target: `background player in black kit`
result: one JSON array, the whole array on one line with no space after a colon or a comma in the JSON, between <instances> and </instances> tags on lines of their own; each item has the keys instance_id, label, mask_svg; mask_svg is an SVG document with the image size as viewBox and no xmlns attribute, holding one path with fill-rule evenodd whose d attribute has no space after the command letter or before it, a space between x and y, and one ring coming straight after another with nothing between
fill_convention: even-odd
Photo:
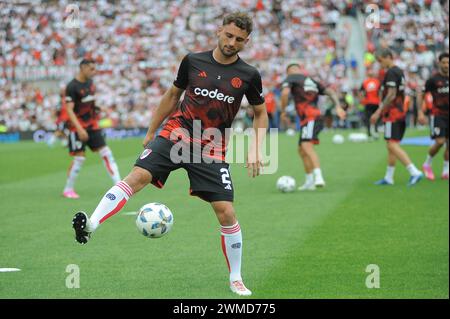
<instances>
[{"instance_id":1,"label":"background player in black kit","mask_svg":"<svg viewBox=\"0 0 450 319\"><path fill-rule=\"evenodd\" d=\"M120 181L120 174L112 153L109 147L107 146L98 123L99 118L97 106L95 104L95 87L92 79L95 73L95 61L85 59L80 62L80 68L79 72L73 80L67 85L65 93L65 106L69 122L69 126L70 132L68 140L69 153L73 158L68 174L67 181L62 195L67 198L80 198L74 189L75 181L85 160L85 151L86 145L94 152L99 152L107 171L114 183Z\"/></svg>"},{"instance_id":2,"label":"background player in black kit","mask_svg":"<svg viewBox=\"0 0 450 319\"><path fill-rule=\"evenodd\" d=\"M438 72L429 78L425 84L424 93L432 93L433 101L430 118L430 122L431 136L434 141L434 143L429 150L425 163L423 164L423 168L426 178L433 181L435 178L432 168L432 159L446 143L446 149L444 155L444 165L441 177L445 180L449 179L449 100L449 53L441 53L439 59ZM426 124L426 118L424 112L419 107L419 122L422 124ZM419 105L422 105L422 101L419 101Z\"/></svg>"},{"instance_id":3,"label":"background player in black kit","mask_svg":"<svg viewBox=\"0 0 450 319\"><path fill-rule=\"evenodd\" d=\"M86 243L92 233L100 224L120 210L132 195L151 183L159 187L163 186L171 171L182 167L187 171L191 186L191 194L198 196L211 204L221 226L222 247L230 273L230 289L240 295L250 295L251 291L246 288L241 277L242 236L233 207L233 194L234 190L227 164L224 160L226 141L212 141L208 138L200 143L193 135L195 120L201 120L201 129L216 128L222 133L229 128L239 108L244 94L254 109L254 128L258 130L246 160L249 174L254 177L260 174L261 162L259 147L263 141L268 124L268 119L262 91L261 77L257 70L240 59L238 54L249 40L249 36L252 30L252 20L247 14L235 13L225 17L217 33L219 45L212 51L187 55L182 61L174 84L164 95L153 117L143 143L145 149L140 156L130 174L107 192L90 218L83 212L77 213L73 220L76 240L81 243ZM204 148L210 141L218 146L218 152L207 152L200 162L192 161L195 156L190 154L187 162L176 163L171 156L171 149L178 144L179 137L190 146ZM169 117L160 134L155 139L155 133L164 120ZM177 110L177 105L184 90L185 98Z\"/></svg>"},{"instance_id":4,"label":"background player in black kit","mask_svg":"<svg viewBox=\"0 0 450 319\"><path fill-rule=\"evenodd\" d=\"M404 136L406 128L406 115L407 111L404 107L405 93L405 79L403 71L394 64L394 57L392 52L388 49L383 49L376 53L377 59L383 68L387 70L382 84L382 100L378 110L371 116L371 123L375 124L382 115L385 126L385 139L387 143L388 157L388 165L385 177L374 184L380 185L394 185L394 176L396 161L399 160L407 169L411 176L409 181L408 186L412 186L418 183L423 177L423 173L418 170L411 160L408 154L401 148L400 143Z\"/></svg>"},{"instance_id":5,"label":"background player in black kit","mask_svg":"<svg viewBox=\"0 0 450 319\"><path fill-rule=\"evenodd\" d=\"M314 145L319 144L319 135L324 127L321 112L318 106L318 100L320 95L325 95L329 96L335 106L337 115L340 119L344 119L346 115L340 104L339 99L335 91L308 76L301 73L300 65L296 63L291 63L286 70L288 75L282 85L281 104L281 115L284 121L288 121L285 110L288 104L289 95L292 94L297 113L301 121L301 132L298 147L298 152L303 162L305 173L305 183L297 189L301 191L311 191L316 189L316 187L325 187L325 181L323 177L318 154L314 149Z\"/></svg>"}]
</instances>

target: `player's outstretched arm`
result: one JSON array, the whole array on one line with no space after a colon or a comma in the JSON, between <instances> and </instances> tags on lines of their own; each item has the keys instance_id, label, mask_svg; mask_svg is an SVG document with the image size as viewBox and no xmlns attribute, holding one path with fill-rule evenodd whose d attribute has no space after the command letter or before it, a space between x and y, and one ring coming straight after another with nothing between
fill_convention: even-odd
<instances>
[{"instance_id":1,"label":"player's outstretched arm","mask_svg":"<svg viewBox=\"0 0 450 319\"><path fill-rule=\"evenodd\" d=\"M156 131L167 117L174 112L176 108L182 94L184 90L173 85L170 89L166 91L162 98L160 103L153 115L146 135L143 141L144 148L149 142L153 140Z\"/></svg>"},{"instance_id":2,"label":"player's outstretched arm","mask_svg":"<svg viewBox=\"0 0 450 319\"><path fill-rule=\"evenodd\" d=\"M261 150L264 142L268 126L268 118L267 111L265 103L264 103L260 105L253 106L254 112L254 118L253 122L254 134L247 159L247 163L248 175L252 177L259 176L263 165L262 160Z\"/></svg>"},{"instance_id":3,"label":"player's outstretched arm","mask_svg":"<svg viewBox=\"0 0 450 319\"><path fill-rule=\"evenodd\" d=\"M336 113L338 117L342 120L344 120L346 116L346 114L345 110L341 107L339 99L337 94L334 90L330 88L326 88L324 92L325 94L326 95L330 97L334 104L336 109Z\"/></svg>"}]
</instances>

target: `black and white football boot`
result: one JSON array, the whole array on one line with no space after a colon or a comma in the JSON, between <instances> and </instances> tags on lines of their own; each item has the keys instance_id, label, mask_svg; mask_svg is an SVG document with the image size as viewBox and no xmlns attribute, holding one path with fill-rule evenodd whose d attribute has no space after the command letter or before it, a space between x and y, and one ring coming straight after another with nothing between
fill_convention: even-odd
<instances>
[{"instance_id":1,"label":"black and white football boot","mask_svg":"<svg viewBox=\"0 0 450 319\"><path fill-rule=\"evenodd\" d=\"M89 231L90 227L90 222L89 218L85 212L79 211L74 216L72 221L72 225L75 231L75 238L78 243L82 244L86 244L90 238L91 236L91 232Z\"/></svg>"}]
</instances>

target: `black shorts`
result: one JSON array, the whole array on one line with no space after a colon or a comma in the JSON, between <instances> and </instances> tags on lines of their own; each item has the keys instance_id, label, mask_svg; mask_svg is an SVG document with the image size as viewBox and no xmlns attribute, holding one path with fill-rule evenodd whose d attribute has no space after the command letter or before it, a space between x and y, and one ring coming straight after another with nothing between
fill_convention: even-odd
<instances>
[{"instance_id":1,"label":"black shorts","mask_svg":"<svg viewBox=\"0 0 450 319\"><path fill-rule=\"evenodd\" d=\"M147 170L151 173L153 178L151 183L157 187L162 188L171 172L177 169L182 168L187 171L190 182L190 195L199 197L207 202L222 201L234 202L234 190L229 170L230 168L228 163L222 162L204 163L206 162L194 163L187 163L183 162L179 163L174 163L170 156L171 149L176 144L166 139L158 136L151 142L147 146L136 161L135 165Z\"/></svg>"},{"instance_id":2,"label":"black shorts","mask_svg":"<svg viewBox=\"0 0 450 319\"><path fill-rule=\"evenodd\" d=\"M431 115L430 118L430 122L431 138L433 139L440 138L444 138L449 139L449 118L444 116L439 116Z\"/></svg>"},{"instance_id":3,"label":"black shorts","mask_svg":"<svg viewBox=\"0 0 450 319\"><path fill-rule=\"evenodd\" d=\"M311 142L315 144L319 144L320 143L319 136L320 132L323 130L324 126L323 120L322 119L318 119L316 120L307 122L306 124L302 126L301 131L299 142L299 146L300 145L304 142Z\"/></svg>"},{"instance_id":4,"label":"black shorts","mask_svg":"<svg viewBox=\"0 0 450 319\"><path fill-rule=\"evenodd\" d=\"M92 150L95 150L100 148L106 146L106 143L103 135L102 130L87 130L89 138L87 142L82 142L79 138L77 132L70 132L68 138L68 142L69 152L72 154L78 152L85 151L86 145Z\"/></svg>"},{"instance_id":5,"label":"black shorts","mask_svg":"<svg viewBox=\"0 0 450 319\"><path fill-rule=\"evenodd\" d=\"M400 121L390 122L385 122L385 132L384 137L386 141L392 141L399 142L403 139L406 129L406 123L405 119Z\"/></svg>"}]
</instances>

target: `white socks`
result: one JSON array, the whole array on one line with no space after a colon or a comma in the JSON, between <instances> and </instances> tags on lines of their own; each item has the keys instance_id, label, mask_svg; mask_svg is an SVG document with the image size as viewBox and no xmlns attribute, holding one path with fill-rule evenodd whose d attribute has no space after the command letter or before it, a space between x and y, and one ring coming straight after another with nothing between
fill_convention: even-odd
<instances>
[{"instance_id":1,"label":"white socks","mask_svg":"<svg viewBox=\"0 0 450 319\"><path fill-rule=\"evenodd\" d=\"M387 169L386 173L385 178L386 181L392 184L394 184L394 180L395 166L388 166Z\"/></svg>"},{"instance_id":2,"label":"white socks","mask_svg":"<svg viewBox=\"0 0 450 319\"><path fill-rule=\"evenodd\" d=\"M79 156L74 156L70 167L68 171L68 175L66 183L64 190L64 192L74 189L75 181L78 175L85 160L85 157Z\"/></svg>"},{"instance_id":3,"label":"white socks","mask_svg":"<svg viewBox=\"0 0 450 319\"><path fill-rule=\"evenodd\" d=\"M316 180L323 180L322 172L320 168L316 168L313 170L313 174Z\"/></svg>"},{"instance_id":4,"label":"white socks","mask_svg":"<svg viewBox=\"0 0 450 319\"><path fill-rule=\"evenodd\" d=\"M121 180L119 170L112 153L109 147L105 145L99 152L100 155L102 159L106 169L108 173L111 177L114 183L118 183Z\"/></svg>"},{"instance_id":5,"label":"white socks","mask_svg":"<svg viewBox=\"0 0 450 319\"><path fill-rule=\"evenodd\" d=\"M231 226L221 226L221 235L222 249L227 262L230 274L230 282L242 280L241 273L242 246L242 235L238 221L236 224Z\"/></svg>"},{"instance_id":6,"label":"white socks","mask_svg":"<svg viewBox=\"0 0 450 319\"><path fill-rule=\"evenodd\" d=\"M448 174L449 172L449 161L444 161L443 170L443 174Z\"/></svg>"},{"instance_id":7,"label":"white socks","mask_svg":"<svg viewBox=\"0 0 450 319\"><path fill-rule=\"evenodd\" d=\"M314 174L310 173L312 174L308 174L304 175L306 176L306 179L305 184L309 185L314 184Z\"/></svg>"},{"instance_id":8,"label":"white socks","mask_svg":"<svg viewBox=\"0 0 450 319\"><path fill-rule=\"evenodd\" d=\"M411 163L412 164L410 164L406 167L411 176L417 176L422 174L416 167L415 165Z\"/></svg>"},{"instance_id":9,"label":"white socks","mask_svg":"<svg viewBox=\"0 0 450 319\"><path fill-rule=\"evenodd\" d=\"M94 212L90 218L91 226L88 230L89 232L93 232L99 225L109 218L115 214L120 211L125 204L133 194L133 191L129 185L124 181L120 181L108 191L106 193L98 205Z\"/></svg>"}]
</instances>

